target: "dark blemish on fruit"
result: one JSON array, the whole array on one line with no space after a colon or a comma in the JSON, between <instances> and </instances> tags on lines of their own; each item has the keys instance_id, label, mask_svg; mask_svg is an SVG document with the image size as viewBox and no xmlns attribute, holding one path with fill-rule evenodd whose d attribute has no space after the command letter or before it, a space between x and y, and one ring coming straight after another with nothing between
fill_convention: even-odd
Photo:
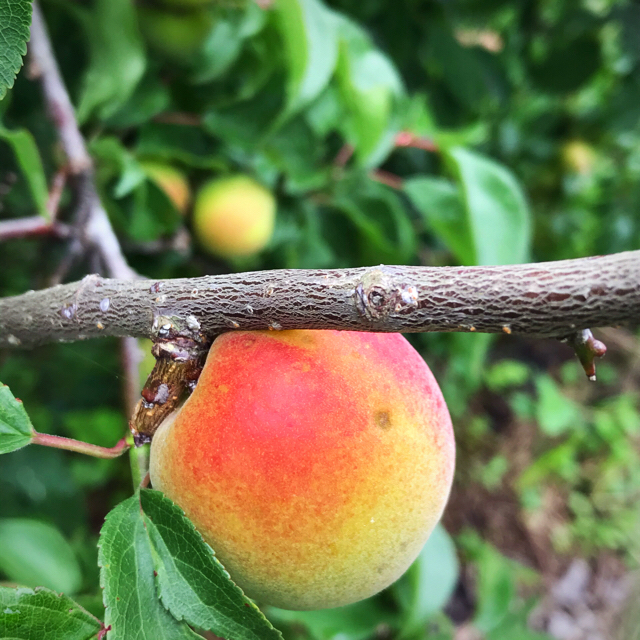
<instances>
[{"instance_id":1,"label":"dark blemish on fruit","mask_svg":"<svg viewBox=\"0 0 640 640\"><path fill-rule=\"evenodd\" d=\"M377 411L374 417L375 422L377 426L385 430L389 429L392 425L391 424L391 420L390 415L388 411Z\"/></svg>"}]
</instances>

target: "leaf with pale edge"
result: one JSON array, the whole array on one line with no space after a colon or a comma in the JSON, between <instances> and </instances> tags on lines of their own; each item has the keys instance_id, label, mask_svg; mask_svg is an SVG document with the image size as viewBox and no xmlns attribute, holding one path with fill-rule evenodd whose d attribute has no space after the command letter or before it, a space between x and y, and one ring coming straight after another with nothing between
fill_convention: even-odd
<instances>
[{"instance_id":1,"label":"leaf with pale edge","mask_svg":"<svg viewBox=\"0 0 640 640\"><path fill-rule=\"evenodd\" d=\"M14 451L30 444L35 434L32 424L23 406L21 401L15 398L7 386L0 383L0 454Z\"/></svg>"},{"instance_id":2,"label":"leaf with pale edge","mask_svg":"<svg viewBox=\"0 0 640 640\"><path fill-rule=\"evenodd\" d=\"M102 627L100 621L68 597L43 588L33 589L0 587L0 638L11 638L17 640L84 640L95 637Z\"/></svg>"},{"instance_id":3,"label":"leaf with pale edge","mask_svg":"<svg viewBox=\"0 0 640 640\"><path fill-rule=\"evenodd\" d=\"M179 508L157 491L143 490L139 496L153 552L160 597L163 603L176 618L184 620L194 626L234 640L277 640L282 636L267 620L253 602L245 597L240 588L234 584L211 550Z\"/></svg>"},{"instance_id":4,"label":"leaf with pale edge","mask_svg":"<svg viewBox=\"0 0 640 640\"><path fill-rule=\"evenodd\" d=\"M331 12L318 0L279 0L276 5L277 22L284 44L289 76L287 87L287 106L286 113L290 115L300 110L318 96L328 83L335 69L338 53L337 23Z\"/></svg>"},{"instance_id":5,"label":"leaf with pale edge","mask_svg":"<svg viewBox=\"0 0 640 640\"><path fill-rule=\"evenodd\" d=\"M143 75L146 67L146 58L143 44L138 30L134 3L127 0L98 0L94 5L92 11L84 16L84 22L91 50L91 60L86 74L84 86L78 109L79 119L84 122L96 111L99 118L110 117L130 98Z\"/></svg>"},{"instance_id":6,"label":"leaf with pale edge","mask_svg":"<svg viewBox=\"0 0 640 640\"><path fill-rule=\"evenodd\" d=\"M455 147L444 152L454 168L459 178L470 230L474 242L477 264L488 265L511 264L528 262L531 237L531 227L530 212L520 185L512 173L504 166L488 158L462 147Z\"/></svg>"},{"instance_id":7,"label":"leaf with pale edge","mask_svg":"<svg viewBox=\"0 0 640 640\"><path fill-rule=\"evenodd\" d=\"M27 50L26 44L29 39L32 8L30 0L0 0L0 100L6 95L6 91L13 86L15 78L23 63L23 58Z\"/></svg>"},{"instance_id":8,"label":"leaf with pale edge","mask_svg":"<svg viewBox=\"0 0 640 640\"><path fill-rule=\"evenodd\" d=\"M49 219L49 212L47 208L48 192L46 177L38 148L31 133L25 129L11 130L6 129L0 125L0 138L6 141L13 149L15 157L28 184L34 201L41 216Z\"/></svg>"}]
</instances>

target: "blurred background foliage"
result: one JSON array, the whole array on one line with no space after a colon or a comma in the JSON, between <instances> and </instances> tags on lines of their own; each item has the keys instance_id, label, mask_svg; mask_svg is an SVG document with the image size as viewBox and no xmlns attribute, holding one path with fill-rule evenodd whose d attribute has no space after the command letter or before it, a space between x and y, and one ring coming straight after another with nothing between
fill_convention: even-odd
<instances>
[{"instance_id":1,"label":"blurred background foliage","mask_svg":"<svg viewBox=\"0 0 640 640\"><path fill-rule=\"evenodd\" d=\"M94 158L101 196L132 267L150 278L186 277L253 269L350 267L382 263L434 265L493 264L564 259L640 248L640 4L622 0L394 0L316 0L204 1L45 0L43 8L60 65ZM340 610L307 613L267 611L289 639L352 640L371 638L487 640L636 637L637 621L623 628L621 609L638 556L640 342L632 330L608 329L598 334L610 347L595 384L588 383L568 348L558 343L507 336L433 334L410 337L438 377L453 417L459 450L455 486L443 523L407 575L380 596ZM6 582L45 586L64 591L100 615L96 539L105 514L132 491L126 460L88 460L58 451L29 446L0 460L0 574ZM37 430L112 445L126 429L118 342L104 340L0 353L0 378L23 400ZM276 227L268 245L259 254L222 260L204 250L191 235L190 207L174 200L150 167L158 164L179 171L194 201L200 187L215 177L246 173L268 188L277 198ZM45 210L47 187L64 161L38 87L25 69L0 105L0 220ZM34 238L6 241L0 246L0 296L48 286L68 248L63 241ZM69 281L101 268L99 260L88 260L66 276ZM68 221L74 204L71 190L64 190L60 218Z\"/></svg>"}]
</instances>

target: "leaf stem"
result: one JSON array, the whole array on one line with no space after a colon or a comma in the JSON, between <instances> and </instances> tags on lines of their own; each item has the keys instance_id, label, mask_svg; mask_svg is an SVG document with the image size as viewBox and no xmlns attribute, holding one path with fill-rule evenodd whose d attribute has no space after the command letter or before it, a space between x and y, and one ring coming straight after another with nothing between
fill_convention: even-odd
<instances>
[{"instance_id":1,"label":"leaf stem","mask_svg":"<svg viewBox=\"0 0 640 640\"><path fill-rule=\"evenodd\" d=\"M130 432L125 438L129 449L129 457L133 486L136 491L141 487L149 469L149 465L150 445L139 446L139 447L134 446L133 436Z\"/></svg>"},{"instance_id":2,"label":"leaf stem","mask_svg":"<svg viewBox=\"0 0 640 640\"><path fill-rule=\"evenodd\" d=\"M108 448L65 437L35 432L32 442L34 444L72 451L99 458L110 459L121 456L131 445L123 437L114 447Z\"/></svg>"}]
</instances>

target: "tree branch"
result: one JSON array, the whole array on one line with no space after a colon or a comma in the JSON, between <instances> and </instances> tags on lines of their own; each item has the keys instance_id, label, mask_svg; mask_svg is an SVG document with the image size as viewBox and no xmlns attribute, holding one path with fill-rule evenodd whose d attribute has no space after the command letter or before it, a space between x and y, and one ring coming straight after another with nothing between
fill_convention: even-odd
<instances>
[{"instance_id":1,"label":"tree branch","mask_svg":"<svg viewBox=\"0 0 640 640\"><path fill-rule=\"evenodd\" d=\"M210 336L233 329L333 329L388 332L468 331L513 333L563 338L587 328L637 322L640 317L640 250L615 255L545 263L487 267L420 267L384 266L337 270L279 270L160 281L126 281L87 276L82 281L0 300L0 346L30 346L55 341L71 341L100 336L162 337L172 333Z\"/></svg>"},{"instance_id":2,"label":"tree branch","mask_svg":"<svg viewBox=\"0 0 640 640\"><path fill-rule=\"evenodd\" d=\"M110 275L119 278L136 278L135 272L128 266L104 209L98 197L93 174L93 163L79 128L71 102L57 65L38 2L34 0L29 50L31 58L31 76L40 78L46 103L59 135L61 142L69 163L69 173L77 179L79 185L80 207L85 213L82 217L85 222L84 231L87 241L98 249Z\"/></svg>"}]
</instances>

